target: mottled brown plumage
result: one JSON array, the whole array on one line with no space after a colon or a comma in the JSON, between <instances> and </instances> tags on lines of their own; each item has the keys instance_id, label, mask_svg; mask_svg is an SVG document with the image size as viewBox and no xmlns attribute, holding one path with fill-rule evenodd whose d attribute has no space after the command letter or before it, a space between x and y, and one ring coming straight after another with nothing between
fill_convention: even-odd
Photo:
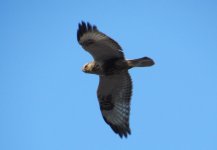
<instances>
[{"instance_id":1,"label":"mottled brown plumage","mask_svg":"<svg viewBox=\"0 0 217 150\"><path fill-rule=\"evenodd\" d=\"M103 118L107 124L111 127L113 131L121 137L131 134L131 131L129 125L130 105L130 101L132 93L132 82L128 70L134 67L144 67L151 66L155 63L153 60L147 57L139 58L140 59L126 60L125 58L122 49L118 43L103 33L98 30L96 26L93 26L88 23L82 22L78 25L77 38L78 42L83 48L93 56L94 59L95 60L85 65L82 69L84 72L99 75L99 84L97 94L98 99Z\"/></svg>"}]
</instances>

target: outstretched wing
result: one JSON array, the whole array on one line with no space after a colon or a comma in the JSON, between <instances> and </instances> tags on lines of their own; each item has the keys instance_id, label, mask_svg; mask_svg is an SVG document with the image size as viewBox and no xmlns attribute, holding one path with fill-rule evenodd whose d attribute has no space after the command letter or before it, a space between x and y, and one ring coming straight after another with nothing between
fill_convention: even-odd
<instances>
[{"instance_id":1,"label":"outstretched wing","mask_svg":"<svg viewBox=\"0 0 217 150\"><path fill-rule=\"evenodd\" d=\"M102 114L105 121L111 127L115 133L119 134L120 137L124 136L127 137L127 135L131 133L129 125L130 104L130 102L132 91L132 84L130 76L128 72L129 71L123 71L118 74L116 74L108 76L100 76L100 79L97 94Z\"/></svg>"},{"instance_id":2,"label":"outstretched wing","mask_svg":"<svg viewBox=\"0 0 217 150\"><path fill-rule=\"evenodd\" d=\"M98 30L96 26L93 26L88 23L83 22L78 25L77 35L77 39L80 45L93 56L94 60L98 62L102 62L105 60L111 59L114 58L119 58L124 59L124 55L122 51L122 49L118 43L106 35L99 31Z\"/></svg>"}]
</instances>

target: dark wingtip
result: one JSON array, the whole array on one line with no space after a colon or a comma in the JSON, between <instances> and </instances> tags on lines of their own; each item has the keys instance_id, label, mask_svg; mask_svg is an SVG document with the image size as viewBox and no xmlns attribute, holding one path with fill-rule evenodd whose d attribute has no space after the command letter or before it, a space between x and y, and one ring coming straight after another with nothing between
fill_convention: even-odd
<instances>
[{"instance_id":1,"label":"dark wingtip","mask_svg":"<svg viewBox=\"0 0 217 150\"><path fill-rule=\"evenodd\" d=\"M153 66L155 64L154 60L148 57L143 57L143 59L147 61L147 66Z\"/></svg>"},{"instance_id":2,"label":"dark wingtip","mask_svg":"<svg viewBox=\"0 0 217 150\"><path fill-rule=\"evenodd\" d=\"M90 31L92 31L92 27L88 21L87 23L87 29Z\"/></svg>"},{"instance_id":3,"label":"dark wingtip","mask_svg":"<svg viewBox=\"0 0 217 150\"><path fill-rule=\"evenodd\" d=\"M120 138L124 138L123 137L127 138L128 136L129 134L130 136L131 132L129 126L127 128L125 127L121 127L110 125L113 131L117 134L118 134Z\"/></svg>"},{"instance_id":4,"label":"dark wingtip","mask_svg":"<svg viewBox=\"0 0 217 150\"><path fill-rule=\"evenodd\" d=\"M131 130L128 123L124 125L126 126L123 127L114 125L108 122L106 118L103 116L104 121L108 124L115 133L118 134L121 139L124 137L127 138L129 134L130 136L131 134Z\"/></svg>"},{"instance_id":5,"label":"dark wingtip","mask_svg":"<svg viewBox=\"0 0 217 150\"><path fill-rule=\"evenodd\" d=\"M129 134L130 136L131 134L130 128L124 129L122 128L121 130L120 128L117 134L118 134L122 140L123 137L127 138Z\"/></svg>"},{"instance_id":6,"label":"dark wingtip","mask_svg":"<svg viewBox=\"0 0 217 150\"><path fill-rule=\"evenodd\" d=\"M85 23L84 21L80 21L82 22L78 24L77 36L77 40L80 41L80 39L83 35L84 34L87 32L98 31L96 26L94 25L92 26L89 22Z\"/></svg>"},{"instance_id":7,"label":"dark wingtip","mask_svg":"<svg viewBox=\"0 0 217 150\"><path fill-rule=\"evenodd\" d=\"M94 25L93 24L93 29L94 31L98 31L97 27Z\"/></svg>"}]
</instances>

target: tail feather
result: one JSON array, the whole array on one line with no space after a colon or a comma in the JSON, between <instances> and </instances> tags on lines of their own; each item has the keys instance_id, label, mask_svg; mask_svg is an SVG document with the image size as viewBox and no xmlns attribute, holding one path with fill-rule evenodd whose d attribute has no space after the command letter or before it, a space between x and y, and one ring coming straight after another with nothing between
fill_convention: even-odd
<instances>
[{"instance_id":1,"label":"tail feather","mask_svg":"<svg viewBox=\"0 0 217 150\"><path fill-rule=\"evenodd\" d=\"M153 60L152 59L147 57L144 57L142 58L130 60L127 60L128 65L130 68L135 67L147 67L151 66L155 64Z\"/></svg>"}]
</instances>

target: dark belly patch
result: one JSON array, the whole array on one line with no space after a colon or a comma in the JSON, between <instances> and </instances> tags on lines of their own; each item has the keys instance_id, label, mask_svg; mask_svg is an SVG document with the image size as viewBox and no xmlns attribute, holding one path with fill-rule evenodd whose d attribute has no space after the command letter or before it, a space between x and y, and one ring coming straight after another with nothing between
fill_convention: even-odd
<instances>
[{"instance_id":1,"label":"dark belly patch","mask_svg":"<svg viewBox=\"0 0 217 150\"><path fill-rule=\"evenodd\" d=\"M106 60L105 59L103 66L102 64L103 73L106 75L110 75L114 74L119 71L120 71L120 67L119 69L117 65L116 67L116 62L120 61L122 59L118 58L114 58Z\"/></svg>"}]
</instances>

